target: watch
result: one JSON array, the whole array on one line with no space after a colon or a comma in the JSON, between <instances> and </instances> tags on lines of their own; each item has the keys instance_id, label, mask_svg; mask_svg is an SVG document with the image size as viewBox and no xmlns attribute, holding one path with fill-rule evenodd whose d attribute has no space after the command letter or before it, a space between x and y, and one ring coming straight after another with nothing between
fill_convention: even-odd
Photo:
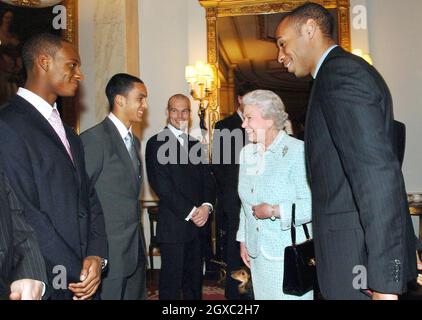
<instances>
[{"instance_id":1,"label":"watch","mask_svg":"<svg viewBox=\"0 0 422 320\"><path fill-rule=\"evenodd\" d=\"M107 265L107 259L101 258L101 270L104 270Z\"/></svg>"},{"instance_id":2,"label":"watch","mask_svg":"<svg viewBox=\"0 0 422 320\"><path fill-rule=\"evenodd\" d=\"M275 221L276 219L275 214L274 216L275 212L274 206L270 206L272 207L271 215L272 214L270 218L271 221Z\"/></svg>"}]
</instances>

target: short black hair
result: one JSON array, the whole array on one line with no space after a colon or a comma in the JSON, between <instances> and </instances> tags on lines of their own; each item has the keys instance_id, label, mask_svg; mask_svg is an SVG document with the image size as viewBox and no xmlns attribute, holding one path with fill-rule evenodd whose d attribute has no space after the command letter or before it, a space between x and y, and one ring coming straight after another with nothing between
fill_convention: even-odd
<instances>
[{"instance_id":1,"label":"short black hair","mask_svg":"<svg viewBox=\"0 0 422 320\"><path fill-rule=\"evenodd\" d=\"M334 19L328 10L321 5L316 3L311 2L307 2L290 12L286 14L283 20L287 18L292 19L292 21L296 23L297 28L300 30L300 27L307 22L308 19L312 19L315 20L321 31L324 36L331 39L333 38L334 28Z\"/></svg>"},{"instance_id":2,"label":"short black hair","mask_svg":"<svg viewBox=\"0 0 422 320\"><path fill-rule=\"evenodd\" d=\"M109 102L110 110L112 111L114 107L114 100L117 95L121 95L126 97L129 92L133 87L134 83L145 84L142 80L137 77L124 73L120 73L114 75L107 84L105 91L107 97Z\"/></svg>"},{"instance_id":3,"label":"short black hair","mask_svg":"<svg viewBox=\"0 0 422 320\"><path fill-rule=\"evenodd\" d=\"M34 66L37 58L40 54L46 54L52 57L62 48L63 42L68 42L58 36L53 34L47 33L40 33L28 39L24 44L22 50L22 57L23 63L27 71L31 70Z\"/></svg>"},{"instance_id":4,"label":"short black hair","mask_svg":"<svg viewBox=\"0 0 422 320\"><path fill-rule=\"evenodd\" d=\"M253 84L249 82L244 82L240 84L236 87L236 95L242 97L248 93L253 91L257 89L257 87Z\"/></svg>"}]
</instances>

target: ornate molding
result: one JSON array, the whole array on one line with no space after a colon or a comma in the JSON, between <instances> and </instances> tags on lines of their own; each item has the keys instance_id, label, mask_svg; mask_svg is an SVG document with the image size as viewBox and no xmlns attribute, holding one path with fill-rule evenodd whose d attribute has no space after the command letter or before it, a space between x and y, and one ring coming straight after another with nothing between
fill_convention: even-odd
<instances>
[{"instance_id":1,"label":"ornate molding","mask_svg":"<svg viewBox=\"0 0 422 320\"><path fill-rule=\"evenodd\" d=\"M200 4L205 8L214 8L217 12L217 17L233 16L240 15L249 15L267 13L279 13L291 11L296 7L309 1L303 0L252 0L199 0ZM327 8L338 8L346 2L348 5L348 0L314 0L312 1L320 4Z\"/></svg>"},{"instance_id":2,"label":"ornate molding","mask_svg":"<svg viewBox=\"0 0 422 320\"><path fill-rule=\"evenodd\" d=\"M78 0L65 0L61 3L66 7L67 23L67 28L63 30L62 37L66 40L73 44L73 45L78 51L78 18L77 20L78 12ZM63 120L69 125L78 133L80 132L80 110L79 97L79 93L76 97L63 98L62 102L63 104Z\"/></svg>"},{"instance_id":3,"label":"ornate molding","mask_svg":"<svg viewBox=\"0 0 422 320\"><path fill-rule=\"evenodd\" d=\"M77 23L78 23L77 18L77 0L65 0L64 4L66 8L67 20L67 27L65 31L64 29L63 36L64 38L75 46L78 47Z\"/></svg>"},{"instance_id":4,"label":"ornate molding","mask_svg":"<svg viewBox=\"0 0 422 320\"><path fill-rule=\"evenodd\" d=\"M212 64L217 73L218 67L218 57L217 18L223 17L234 16L262 14L279 13L288 12L301 5L309 1L307 0L198 0L200 5L204 7L206 11L207 29L207 47L208 63ZM329 9L338 9L338 30L339 42L342 47L347 50L351 51L350 14L349 16L350 0L314 0L312 1L320 4ZM219 100L218 89L213 94L208 107L208 124L210 129L210 137L212 137L212 131L216 123L219 119Z\"/></svg>"},{"instance_id":5,"label":"ornate molding","mask_svg":"<svg viewBox=\"0 0 422 320\"><path fill-rule=\"evenodd\" d=\"M35 8L40 8L52 6L60 3L62 1L60 0L2 0L3 2L16 6L26 7Z\"/></svg>"}]
</instances>

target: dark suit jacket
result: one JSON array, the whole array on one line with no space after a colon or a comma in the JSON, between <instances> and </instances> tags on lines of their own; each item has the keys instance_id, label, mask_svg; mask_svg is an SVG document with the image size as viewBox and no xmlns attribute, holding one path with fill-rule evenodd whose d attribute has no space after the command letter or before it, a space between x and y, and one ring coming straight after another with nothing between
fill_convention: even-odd
<instances>
[{"instance_id":1,"label":"dark suit jacket","mask_svg":"<svg viewBox=\"0 0 422 320\"><path fill-rule=\"evenodd\" d=\"M95 193L95 189L89 187L85 166L83 148L80 140L73 130L65 125L66 134L70 145L75 165L73 164L57 134L45 118L29 103L19 96L15 96L7 107L0 112L0 156L4 165L4 169L17 196L25 209L25 218L35 231L46 264L49 288L52 288L53 278L59 274L53 274L53 267L58 266L65 266L67 276L67 283L78 282L83 259L88 256L94 256L107 257L107 246L103 216L100 204ZM70 291L53 289L51 298L56 299L70 299L73 295Z\"/></svg>"},{"instance_id":2,"label":"dark suit jacket","mask_svg":"<svg viewBox=\"0 0 422 320\"><path fill-rule=\"evenodd\" d=\"M103 209L109 248L108 279L128 277L135 272L140 256L145 262L145 246L143 232L141 225L141 213L139 197L140 197L141 177L136 174L124 142L112 121L107 117L101 123L81 134L81 138L85 151L86 166L91 185L94 185ZM135 137L135 146L139 155L139 140ZM139 171L142 175L141 163L139 158Z\"/></svg>"},{"instance_id":3,"label":"dark suit jacket","mask_svg":"<svg viewBox=\"0 0 422 320\"><path fill-rule=\"evenodd\" d=\"M406 192L398 158L393 141L393 121L392 100L388 87L379 73L363 60L337 47L327 57L320 69L312 89L308 110L305 133L305 143L308 174L312 191L313 213L313 227L318 276L322 294L328 299L364 299L363 295L352 287L356 276L353 272L356 266L365 266L367 273L367 287L382 293L404 293L408 282L416 277L415 248L414 233L407 205Z\"/></svg>"},{"instance_id":4,"label":"dark suit jacket","mask_svg":"<svg viewBox=\"0 0 422 320\"><path fill-rule=\"evenodd\" d=\"M213 140L212 159L213 164L212 168L217 181L218 211L222 212L226 221L228 229L236 232L238 228L241 202L238 193L239 159L240 152L246 142L246 138L245 131L242 127L242 120L237 112L216 123ZM226 157L230 154L230 160Z\"/></svg>"},{"instance_id":5,"label":"dark suit jacket","mask_svg":"<svg viewBox=\"0 0 422 320\"><path fill-rule=\"evenodd\" d=\"M146 147L146 165L149 183L154 191L160 199L157 226L157 240L161 243L180 243L187 242L198 239L200 229L191 221L185 221L186 216L188 215L194 206L199 207L205 202L214 203L213 192L213 184L208 165L199 163L197 164L192 163L192 158L187 158L187 153L171 131L166 127L162 132L150 138ZM206 155L201 155L200 142L191 137L189 143L189 148L191 155L195 154L198 160ZM169 163L162 163L162 158L173 158L173 161Z\"/></svg>"},{"instance_id":6,"label":"dark suit jacket","mask_svg":"<svg viewBox=\"0 0 422 320\"><path fill-rule=\"evenodd\" d=\"M25 279L32 279L41 281L47 283L45 264L41 252L39 248L34 230L28 224L25 219L23 210L11 188L6 177L1 172L0 179L0 299L8 299L10 291L10 284L16 280Z\"/></svg>"}]
</instances>

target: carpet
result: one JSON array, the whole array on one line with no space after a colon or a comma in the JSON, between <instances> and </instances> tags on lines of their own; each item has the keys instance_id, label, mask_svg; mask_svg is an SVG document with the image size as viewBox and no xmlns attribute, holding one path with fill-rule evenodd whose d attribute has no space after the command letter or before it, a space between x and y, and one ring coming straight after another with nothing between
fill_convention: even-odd
<instances>
[{"instance_id":1,"label":"carpet","mask_svg":"<svg viewBox=\"0 0 422 320\"><path fill-rule=\"evenodd\" d=\"M224 289L217 286L209 285L204 285L203 288L203 300L226 300L224 296ZM158 289L154 289L152 290L148 290L148 300L158 300Z\"/></svg>"}]
</instances>

